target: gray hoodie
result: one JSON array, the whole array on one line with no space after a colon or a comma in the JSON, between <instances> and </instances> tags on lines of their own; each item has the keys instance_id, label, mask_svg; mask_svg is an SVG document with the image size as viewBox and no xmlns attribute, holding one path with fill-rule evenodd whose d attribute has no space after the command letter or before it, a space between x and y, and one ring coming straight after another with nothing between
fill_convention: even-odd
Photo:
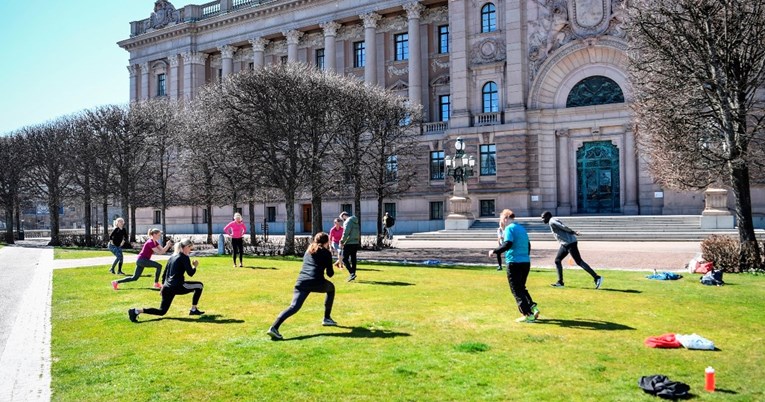
<instances>
[{"instance_id":1,"label":"gray hoodie","mask_svg":"<svg viewBox=\"0 0 765 402\"><path fill-rule=\"evenodd\" d=\"M575 231L571 229L561 222L558 218L552 217L548 223L550 227L552 232L557 240L563 245L567 245L578 241L575 235Z\"/></svg>"}]
</instances>

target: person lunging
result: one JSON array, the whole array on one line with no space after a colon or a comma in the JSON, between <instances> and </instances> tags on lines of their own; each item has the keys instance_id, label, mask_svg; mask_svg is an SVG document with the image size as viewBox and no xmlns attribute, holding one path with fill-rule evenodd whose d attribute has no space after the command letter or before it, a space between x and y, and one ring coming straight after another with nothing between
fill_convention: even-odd
<instances>
[{"instance_id":1,"label":"person lunging","mask_svg":"<svg viewBox=\"0 0 765 402\"><path fill-rule=\"evenodd\" d=\"M136 268L132 277L127 277L111 282L113 289L118 291L118 284L123 283L137 281L142 275L144 268L151 267L156 269L154 280L154 288L160 289L161 285L159 279L162 267L160 263L151 260L152 253L165 254L172 245L172 240L169 240L163 248L158 241L162 232L159 229L153 228L148 231L148 239L144 244L136 262Z\"/></svg>"}]
</instances>

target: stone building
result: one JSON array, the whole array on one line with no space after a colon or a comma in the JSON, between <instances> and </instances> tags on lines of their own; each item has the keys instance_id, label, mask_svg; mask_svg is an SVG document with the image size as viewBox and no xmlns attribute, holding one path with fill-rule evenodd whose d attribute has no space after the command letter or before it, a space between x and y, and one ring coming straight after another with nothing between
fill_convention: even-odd
<instances>
[{"instance_id":1,"label":"stone building","mask_svg":"<svg viewBox=\"0 0 765 402\"><path fill-rule=\"evenodd\" d=\"M130 53L130 101L156 97L193 98L201 86L237 72L276 63L304 62L388 88L423 106L427 122L422 126L420 181L407 195L386 201L386 209L397 217L397 233L441 229L449 212L453 181L444 174L445 158L453 154L455 139L463 138L466 152L476 158L475 175L467 180L471 212L476 218L497 216L501 209L510 207L520 216L532 216L549 209L559 214L700 214L704 207L703 192L675 192L655 185L636 146L629 105L631 94L626 70L625 0L379 0L217 0L201 5L186 5L177 9L167 0L157 0L149 18L131 23L130 38L118 43ZM195 206L168 210L168 223L174 232L203 232L207 218L213 220L216 231L231 219L231 207L207 211ZM269 221L274 234L283 230L284 206L277 201L258 206L257 222ZM298 231L310 232L310 197L296 204ZM352 202L350 198L324 201L325 229L333 217ZM365 231L374 231L375 202L370 199L361 205ZM157 211L140 210L137 221L142 228L153 224ZM753 188L756 214L765 212L765 191Z\"/></svg>"}]
</instances>

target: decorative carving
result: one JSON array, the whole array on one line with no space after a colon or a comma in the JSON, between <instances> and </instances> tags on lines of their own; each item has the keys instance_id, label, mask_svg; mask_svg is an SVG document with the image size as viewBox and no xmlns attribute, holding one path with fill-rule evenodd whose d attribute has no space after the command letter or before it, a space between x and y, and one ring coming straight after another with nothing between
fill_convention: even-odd
<instances>
[{"instance_id":1,"label":"decorative carving","mask_svg":"<svg viewBox=\"0 0 765 402\"><path fill-rule=\"evenodd\" d=\"M407 29L408 25L407 19L402 15L394 17L388 18L384 18L378 26L378 32L400 31Z\"/></svg>"},{"instance_id":2,"label":"decorative carving","mask_svg":"<svg viewBox=\"0 0 765 402\"><path fill-rule=\"evenodd\" d=\"M149 72L149 64L148 62L144 62L139 64L140 69L143 74L148 74Z\"/></svg>"},{"instance_id":3,"label":"decorative carving","mask_svg":"<svg viewBox=\"0 0 765 402\"><path fill-rule=\"evenodd\" d=\"M197 52L185 52L181 55L184 60L185 64L204 64L209 55L205 53Z\"/></svg>"},{"instance_id":4,"label":"decorative carving","mask_svg":"<svg viewBox=\"0 0 765 402\"><path fill-rule=\"evenodd\" d=\"M474 45L471 51L471 64L485 64L505 60L506 54L506 50L504 42L495 38L487 38Z\"/></svg>"},{"instance_id":5,"label":"decorative carving","mask_svg":"<svg viewBox=\"0 0 765 402\"><path fill-rule=\"evenodd\" d=\"M387 69L388 72L390 76L402 76L408 74L408 68L397 68L393 65L389 65Z\"/></svg>"},{"instance_id":6,"label":"decorative carving","mask_svg":"<svg viewBox=\"0 0 765 402\"><path fill-rule=\"evenodd\" d=\"M392 91L401 91L406 90L409 88L408 83L407 83L402 80L398 80L397 82L387 88Z\"/></svg>"},{"instance_id":7,"label":"decorative carving","mask_svg":"<svg viewBox=\"0 0 765 402\"><path fill-rule=\"evenodd\" d=\"M440 6L442 7L427 8L423 14L422 23L430 24L435 23L448 23L448 7L444 6Z\"/></svg>"},{"instance_id":8,"label":"decorative carving","mask_svg":"<svg viewBox=\"0 0 765 402\"><path fill-rule=\"evenodd\" d=\"M323 30L324 36L326 36L333 37L337 35L337 31L342 25L334 21L328 21L330 22L321 23L320 26Z\"/></svg>"},{"instance_id":9,"label":"decorative carving","mask_svg":"<svg viewBox=\"0 0 765 402\"><path fill-rule=\"evenodd\" d=\"M370 12L370 13L359 15L359 17L363 20L363 24L364 28L377 28L377 24L378 22L382 17L381 15L374 12Z\"/></svg>"},{"instance_id":10,"label":"decorative carving","mask_svg":"<svg viewBox=\"0 0 765 402\"><path fill-rule=\"evenodd\" d=\"M450 85L450 76L448 75L443 75L438 77L431 82L431 87L443 86L447 86Z\"/></svg>"},{"instance_id":11,"label":"decorative carving","mask_svg":"<svg viewBox=\"0 0 765 402\"><path fill-rule=\"evenodd\" d=\"M420 19L422 12L425 8L423 5L416 1L408 3L405 3L402 7L406 10L408 19Z\"/></svg>"},{"instance_id":12,"label":"decorative carving","mask_svg":"<svg viewBox=\"0 0 765 402\"><path fill-rule=\"evenodd\" d=\"M560 138L563 137L569 137L570 135L569 129L556 129L555 132L556 137Z\"/></svg>"},{"instance_id":13,"label":"decorative carving","mask_svg":"<svg viewBox=\"0 0 765 402\"><path fill-rule=\"evenodd\" d=\"M282 33L286 38L288 46L289 45L296 45L298 44L300 39L303 35L304 33L300 31L296 30L293 29Z\"/></svg>"},{"instance_id":14,"label":"decorative carving","mask_svg":"<svg viewBox=\"0 0 765 402\"><path fill-rule=\"evenodd\" d=\"M222 68L222 58L221 56L216 54L209 57L210 61L210 67L214 69L217 69Z\"/></svg>"},{"instance_id":15,"label":"decorative carving","mask_svg":"<svg viewBox=\"0 0 765 402\"><path fill-rule=\"evenodd\" d=\"M286 55L287 51L287 40L281 40L279 41L273 41L270 45L266 51L266 54L273 55L275 54L280 55Z\"/></svg>"},{"instance_id":16,"label":"decorative carving","mask_svg":"<svg viewBox=\"0 0 765 402\"><path fill-rule=\"evenodd\" d=\"M266 47L271 41L263 38L261 37L257 37L259 38L250 39L249 42L252 45L253 51L258 52L264 52Z\"/></svg>"},{"instance_id":17,"label":"decorative carving","mask_svg":"<svg viewBox=\"0 0 765 402\"><path fill-rule=\"evenodd\" d=\"M609 19L609 27L605 34L621 38L626 38L626 32L625 27L628 21L627 7L626 0L613 0L612 7L613 11Z\"/></svg>"},{"instance_id":18,"label":"decorative carving","mask_svg":"<svg viewBox=\"0 0 765 402\"><path fill-rule=\"evenodd\" d=\"M303 39L301 44L305 47L324 47L324 35L316 33L312 33L305 36Z\"/></svg>"},{"instance_id":19,"label":"decorative carving","mask_svg":"<svg viewBox=\"0 0 765 402\"><path fill-rule=\"evenodd\" d=\"M166 73L167 67L167 63L164 61L160 60L153 63L152 64L151 69L154 75L155 74L159 74Z\"/></svg>"},{"instance_id":20,"label":"decorative carving","mask_svg":"<svg viewBox=\"0 0 765 402\"><path fill-rule=\"evenodd\" d=\"M151 29L160 29L172 23L180 23L180 13L168 0L157 0L154 6L154 10L149 19L144 22L144 31Z\"/></svg>"},{"instance_id":21,"label":"decorative carving","mask_svg":"<svg viewBox=\"0 0 765 402\"><path fill-rule=\"evenodd\" d=\"M229 58L233 59L235 53L237 49L238 48L230 45L223 45L225 46L218 47L218 49L221 53L222 58Z\"/></svg>"},{"instance_id":22,"label":"decorative carving","mask_svg":"<svg viewBox=\"0 0 765 402\"><path fill-rule=\"evenodd\" d=\"M433 70L439 69L447 69L449 68L449 64L448 60L444 61L439 60L434 58L431 62L431 66Z\"/></svg>"},{"instance_id":23,"label":"decorative carving","mask_svg":"<svg viewBox=\"0 0 765 402\"><path fill-rule=\"evenodd\" d=\"M174 68L178 67L180 60L179 61L179 56L176 54L167 56L170 66Z\"/></svg>"},{"instance_id":24,"label":"decorative carving","mask_svg":"<svg viewBox=\"0 0 765 402\"><path fill-rule=\"evenodd\" d=\"M254 54L253 49L249 48L240 48L236 53L234 60L236 62L249 62L253 60Z\"/></svg>"},{"instance_id":25,"label":"decorative carving","mask_svg":"<svg viewBox=\"0 0 765 402\"><path fill-rule=\"evenodd\" d=\"M363 31L363 26L360 24L356 24L352 25L344 25L340 31L338 39L345 40L356 40L364 38Z\"/></svg>"},{"instance_id":26,"label":"decorative carving","mask_svg":"<svg viewBox=\"0 0 765 402\"><path fill-rule=\"evenodd\" d=\"M540 16L538 20L529 22L529 71L532 80L537 71L549 54L573 38L569 22L566 0L536 0L539 6Z\"/></svg>"},{"instance_id":27,"label":"decorative carving","mask_svg":"<svg viewBox=\"0 0 765 402\"><path fill-rule=\"evenodd\" d=\"M587 37L597 35L603 33L608 28L611 17L611 4L612 0L570 0L568 4L568 10L571 17L571 28L574 34L579 37Z\"/></svg>"},{"instance_id":28,"label":"decorative carving","mask_svg":"<svg viewBox=\"0 0 765 402\"><path fill-rule=\"evenodd\" d=\"M139 66L135 64L130 65L126 66L128 70L131 77L136 76L139 74Z\"/></svg>"}]
</instances>

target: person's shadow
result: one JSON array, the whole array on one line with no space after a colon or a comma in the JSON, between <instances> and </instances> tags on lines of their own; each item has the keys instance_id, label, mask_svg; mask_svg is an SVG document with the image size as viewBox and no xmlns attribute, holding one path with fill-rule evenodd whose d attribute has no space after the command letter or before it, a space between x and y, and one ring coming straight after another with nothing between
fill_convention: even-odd
<instances>
[{"instance_id":1,"label":"person's shadow","mask_svg":"<svg viewBox=\"0 0 765 402\"><path fill-rule=\"evenodd\" d=\"M139 323L143 323L155 321L166 320L171 320L187 322L191 322L203 324L238 324L246 322L240 319L221 319L222 316L217 314L211 314L209 315L202 315L197 318L187 317L167 317L165 316L147 320L139 321Z\"/></svg>"},{"instance_id":2,"label":"person's shadow","mask_svg":"<svg viewBox=\"0 0 765 402\"><path fill-rule=\"evenodd\" d=\"M539 318L533 323L557 325L561 327L568 328L591 330L605 330L609 331L624 330L636 330L634 328L621 324L606 321L581 319L579 320L549 319Z\"/></svg>"},{"instance_id":3,"label":"person's shadow","mask_svg":"<svg viewBox=\"0 0 765 402\"><path fill-rule=\"evenodd\" d=\"M360 327L337 326L335 328L350 329L350 332L334 332L320 333L308 335L304 335L291 338L285 338L284 341L290 341L303 340L318 337L329 337L352 338L392 338L406 336L411 336L408 333L391 331L382 329L371 329Z\"/></svg>"},{"instance_id":4,"label":"person's shadow","mask_svg":"<svg viewBox=\"0 0 765 402\"><path fill-rule=\"evenodd\" d=\"M403 282L397 281L376 281L360 280L356 283L365 284L375 285L394 286L414 286L414 283Z\"/></svg>"}]
</instances>

